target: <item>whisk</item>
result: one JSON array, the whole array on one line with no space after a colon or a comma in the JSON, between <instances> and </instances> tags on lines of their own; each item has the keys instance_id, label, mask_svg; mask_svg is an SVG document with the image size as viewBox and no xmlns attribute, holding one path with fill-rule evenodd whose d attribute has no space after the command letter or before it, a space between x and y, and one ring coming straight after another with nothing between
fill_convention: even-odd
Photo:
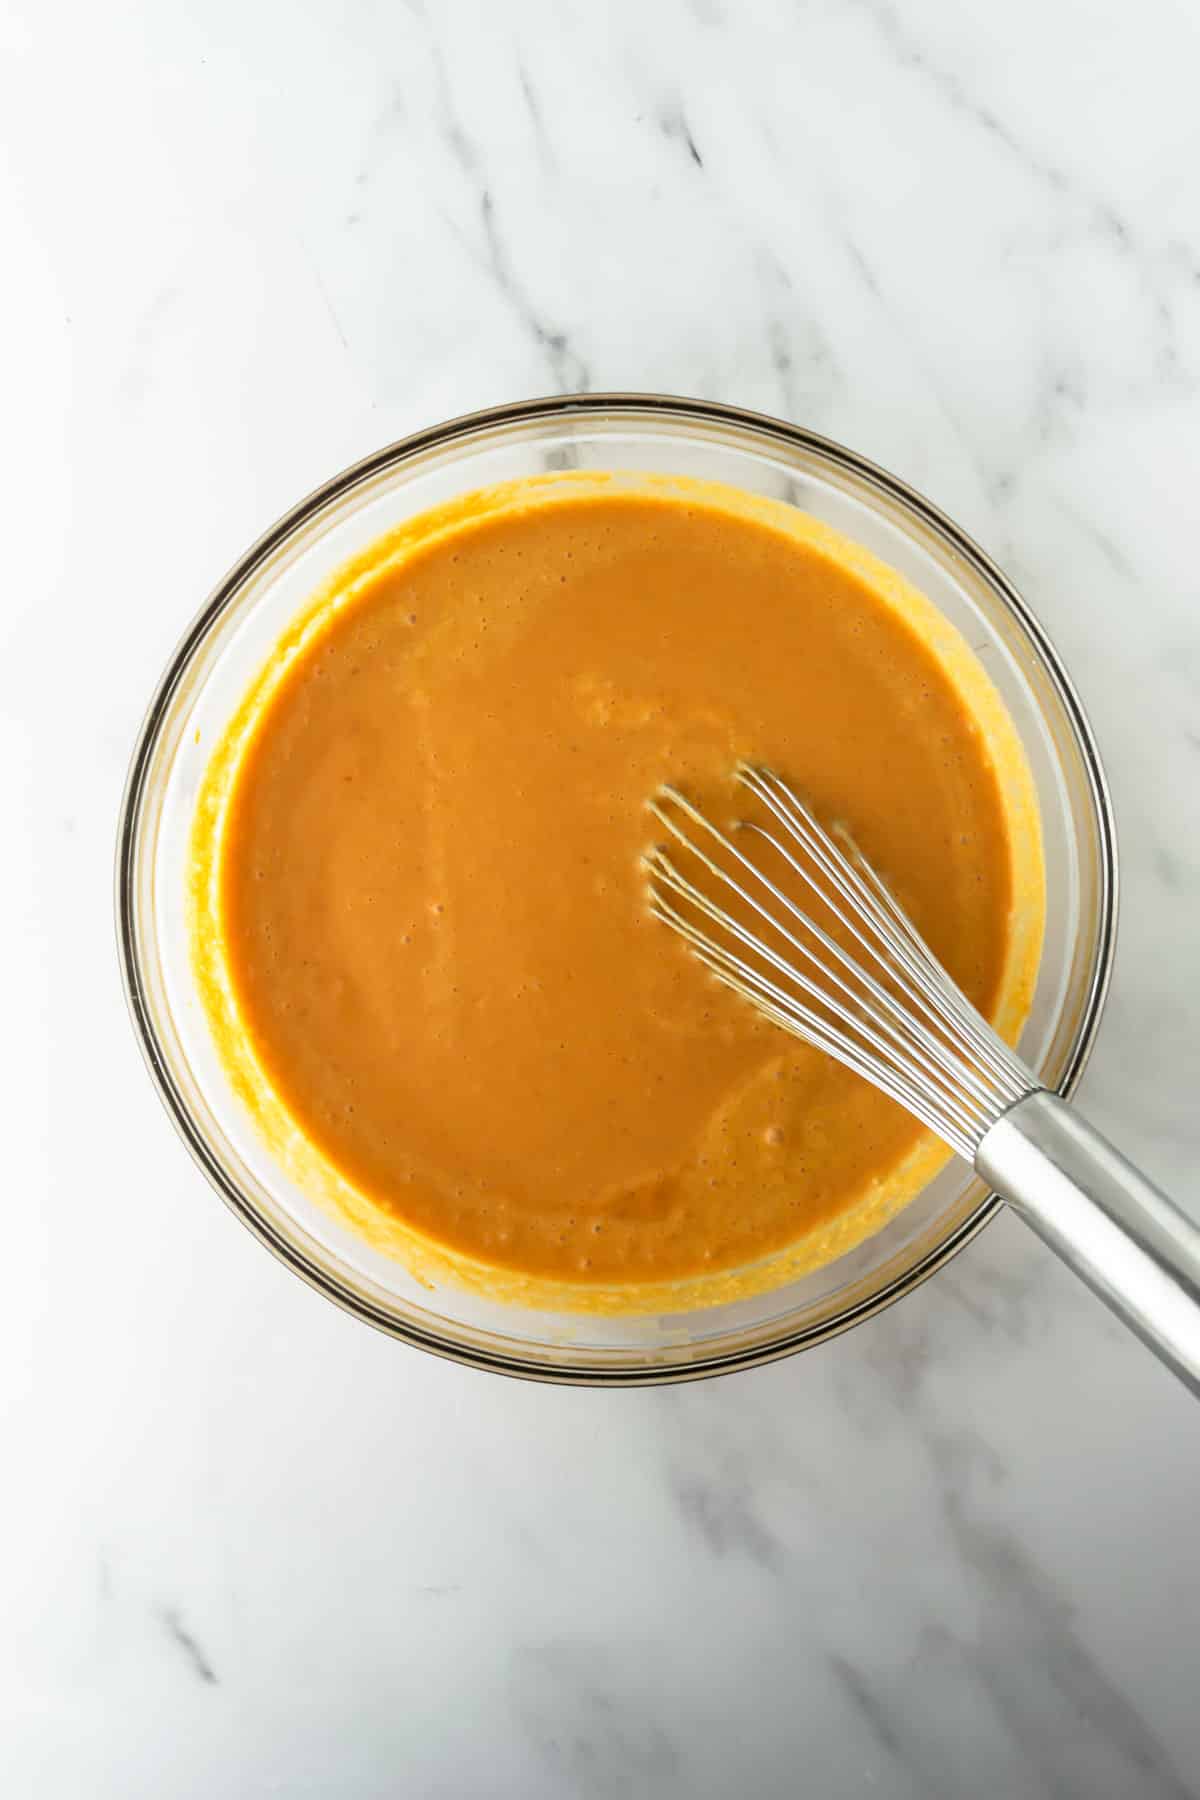
<instances>
[{"instance_id":1,"label":"whisk","mask_svg":"<svg viewBox=\"0 0 1200 1800\"><path fill-rule=\"evenodd\" d=\"M956 986L852 840L829 834L781 776L764 767L740 764L735 777L769 815L771 827L743 820L727 835L672 786L660 789L649 807L674 842L646 856L651 911L684 939L707 969L778 1026L841 1061L893 1098L965 1160L1195 1392L1200 1393L1200 1229L1060 1097L1047 1089ZM815 909L794 898L808 892Z\"/></svg>"}]
</instances>

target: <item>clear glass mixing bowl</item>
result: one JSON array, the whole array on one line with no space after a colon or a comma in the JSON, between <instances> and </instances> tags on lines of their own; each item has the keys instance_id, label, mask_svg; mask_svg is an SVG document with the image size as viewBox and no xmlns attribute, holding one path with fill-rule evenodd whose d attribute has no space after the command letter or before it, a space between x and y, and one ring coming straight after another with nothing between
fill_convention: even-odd
<instances>
[{"instance_id":1,"label":"clear glass mixing bowl","mask_svg":"<svg viewBox=\"0 0 1200 1800\"><path fill-rule=\"evenodd\" d=\"M715 480L792 503L865 545L919 587L966 636L1004 697L1025 746L1040 800L1046 854L1047 936L1035 999L1020 1049L1046 1084L1067 1093L1075 1086L1091 1047L1110 973L1116 921L1116 850L1110 800L1090 728L1055 650L1003 574L955 525L902 483L846 449L794 426L728 407L668 397L616 394L529 401L469 416L418 433L337 476L281 520L233 568L188 629L153 698L133 756L121 813L116 874L119 947L130 1010L152 1076L181 1136L216 1189L254 1233L305 1280L362 1319L411 1344L480 1368L560 1382L612 1384L691 1379L773 1359L842 1332L912 1289L957 1252L1000 1205L965 1165L954 1162L877 1235L831 1265L772 1292L698 1311L644 1318L559 1315L500 1304L447 1285L432 1292L329 1216L276 1167L229 1085L210 1038L191 972L185 906L191 815L207 756L287 622L324 578L373 540L417 512L493 482L561 469L653 471Z\"/></svg>"}]
</instances>

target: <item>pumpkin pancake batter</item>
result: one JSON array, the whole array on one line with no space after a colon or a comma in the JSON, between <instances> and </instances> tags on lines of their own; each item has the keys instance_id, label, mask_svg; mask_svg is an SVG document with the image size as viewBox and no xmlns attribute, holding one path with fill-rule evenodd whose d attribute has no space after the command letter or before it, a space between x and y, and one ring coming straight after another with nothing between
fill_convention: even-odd
<instances>
[{"instance_id":1,"label":"pumpkin pancake batter","mask_svg":"<svg viewBox=\"0 0 1200 1800\"><path fill-rule=\"evenodd\" d=\"M225 1060L264 1127L325 1172L357 1226L411 1261L425 1251L462 1279L523 1279L525 1297L620 1307L703 1304L716 1276L760 1288L822 1262L865 1236L926 1181L945 1155L899 1108L831 1060L781 1034L708 978L646 911L640 857L652 836L644 802L666 780L726 819L735 805L729 774L740 756L776 766L826 819L843 820L968 995L1012 1037L1028 1008L1042 930L1042 872L1033 788L1011 721L967 647L928 602L865 552L792 508L718 487L645 477L558 477L492 489L418 520L378 545L319 596L263 673L213 762L197 817L194 893L196 968Z\"/></svg>"}]
</instances>

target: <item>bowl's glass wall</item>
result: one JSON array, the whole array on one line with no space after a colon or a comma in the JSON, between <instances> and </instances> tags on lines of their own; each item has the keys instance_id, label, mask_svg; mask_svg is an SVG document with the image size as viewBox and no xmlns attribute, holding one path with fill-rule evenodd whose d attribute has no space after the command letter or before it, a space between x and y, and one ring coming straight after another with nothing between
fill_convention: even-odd
<instances>
[{"instance_id":1,"label":"bowl's glass wall","mask_svg":"<svg viewBox=\"0 0 1200 1800\"><path fill-rule=\"evenodd\" d=\"M735 1365L828 1335L905 1290L946 1256L986 1216L987 1191L959 1162L953 1164L878 1235L826 1268L763 1296L685 1314L641 1319L554 1315L500 1305L446 1285L432 1292L338 1224L291 1183L270 1156L234 1096L212 1043L190 971L185 902L192 810L207 760L252 678L291 618L325 577L391 527L434 504L496 481L564 468L666 472L716 480L793 503L862 543L920 587L968 638L1008 705L1029 757L1039 796L1046 852L1047 935L1039 982L1020 1049L1048 1086L1071 1086L1086 1054L1107 979L1115 902L1112 835L1103 782L1085 724L1053 654L1011 590L972 545L914 495L848 453L785 426L710 407L632 399L537 403L453 424L375 457L302 505L243 560L200 616L178 654L153 707L131 771L118 874L122 945L134 1014L154 1073L185 1138L225 1197L297 1271L371 1321L443 1352L498 1367L570 1379L661 1379Z\"/></svg>"}]
</instances>

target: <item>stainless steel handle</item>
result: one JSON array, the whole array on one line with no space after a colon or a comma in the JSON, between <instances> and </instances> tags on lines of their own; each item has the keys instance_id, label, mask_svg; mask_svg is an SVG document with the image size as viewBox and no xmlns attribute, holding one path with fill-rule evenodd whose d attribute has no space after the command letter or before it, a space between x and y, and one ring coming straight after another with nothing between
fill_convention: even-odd
<instances>
[{"instance_id":1,"label":"stainless steel handle","mask_svg":"<svg viewBox=\"0 0 1200 1800\"><path fill-rule=\"evenodd\" d=\"M985 1133L975 1157L976 1170L1151 1348L1200 1396L1200 1229L1065 1102L1044 1090L1017 1103Z\"/></svg>"}]
</instances>

